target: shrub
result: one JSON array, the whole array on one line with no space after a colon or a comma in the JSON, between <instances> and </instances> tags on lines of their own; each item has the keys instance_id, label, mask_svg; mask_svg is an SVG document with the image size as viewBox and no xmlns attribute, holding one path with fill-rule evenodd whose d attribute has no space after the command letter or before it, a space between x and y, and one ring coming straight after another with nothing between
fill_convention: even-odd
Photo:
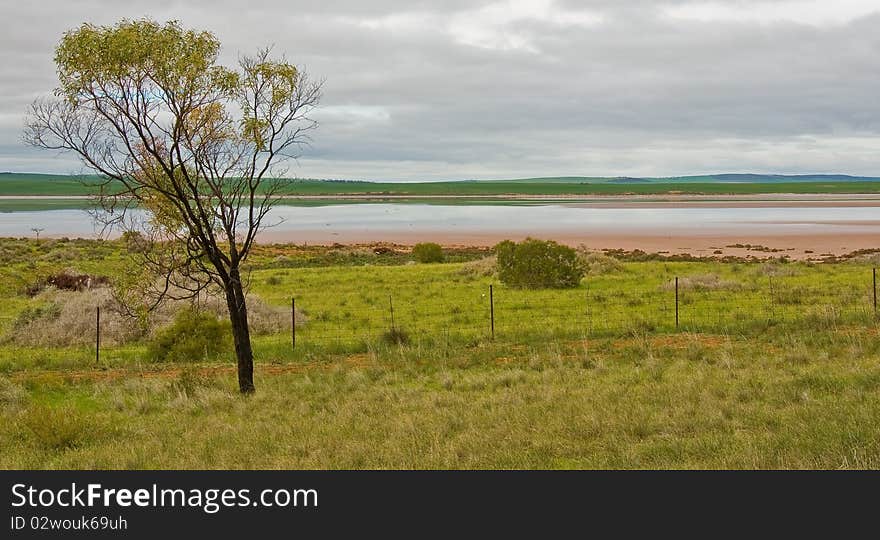
<instances>
[{"instance_id":1,"label":"shrub","mask_svg":"<svg viewBox=\"0 0 880 540\"><path fill-rule=\"evenodd\" d=\"M419 243L414 246L412 252L413 255L416 260L421 263L438 263L444 261L444 256L441 245L430 242L428 243Z\"/></svg>"},{"instance_id":2,"label":"shrub","mask_svg":"<svg viewBox=\"0 0 880 540\"><path fill-rule=\"evenodd\" d=\"M147 240L144 235L137 231L124 231L121 237L121 242L130 253L141 253L145 252L149 245Z\"/></svg>"},{"instance_id":3,"label":"shrub","mask_svg":"<svg viewBox=\"0 0 880 540\"><path fill-rule=\"evenodd\" d=\"M135 319L122 314L120 307L114 299L110 290L106 288L93 289L80 292L61 290L51 287L34 298L31 304L21 311L2 340L20 345L45 347L50 346L91 345L95 341L96 307L101 307L101 335L102 345L116 345L131 342L143 336L143 330Z\"/></svg>"},{"instance_id":4,"label":"shrub","mask_svg":"<svg viewBox=\"0 0 880 540\"><path fill-rule=\"evenodd\" d=\"M620 272L624 270L622 263L617 259L600 252L595 251L591 251L582 245L578 250L578 255L579 261L586 274L595 276L598 275Z\"/></svg>"},{"instance_id":5,"label":"shrub","mask_svg":"<svg viewBox=\"0 0 880 540\"><path fill-rule=\"evenodd\" d=\"M176 379L171 382L170 387L173 392L187 398L193 398L201 389L215 386L215 381L210 377L191 368L184 368L178 375Z\"/></svg>"},{"instance_id":6,"label":"shrub","mask_svg":"<svg viewBox=\"0 0 880 540\"><path fill-rule=\"evenodd\" d=\"M221 321L213 314L190 309L179 312L173 323L160 331L149 345L149 355L157 361L172 361L181 362L194 361L216 357L222 353L231 349L231 331L229 322Z\"/></svg>"},{"instance_id":7,"label":"shrub","mask_svg":"<svg viewBox=\"0 0 880 540\"><path fill-rule=\"evenodd\" d=\"M382 334L381 339L384 343L391 345L405 345L409 343L410 339L409 334L404 329L398 328L392 328L392 329Z\"/></svg>"},{"instance_id":8,"label":"shrub","mask_svg":"<svg viewBox=\"0 0 880 540\"><path fill-rule=\"evenodd\" d=\"M78 447L94 439L96 434L96 427L83 415L74 409L66 407L33 406L22 416L21 423L30 433L31 437L38 445L47 450L59 451Z\"/></svg>"},{"instance_id":9,"label":"shrub","mask_svg":"<svg viewBox=\"0 0 880 540\"><path fill-rule=\"evenodd\" d=\"M519 243L505 241L498 244L495 249L499 279L504 283L513 287L534 289L545 288L570 288L578 286L584 275L584 270L579 261L575 250L552 241L544 241L529 238Z\"/></svg>"},{"instance_id":10,"label":"shrub","mask_svg":"<svg viewBox=\"0 0 880 540\"><path fill-rule=\"evenodd\" d=\"M478 277L492 277L496 275L497 267L497 256L492 256L476 260L467 262L462 265L459 271L459 274L467 276Z\"/></svg>"},{"instance_id":11,"label":"shrub","mask_svg":"<svg viewBox=\"0 0 880 540\"><path fill-rule=\"evenodd\" d=\"M26 403L28 399L28 394L26 390L16 383L5 377L0 377L0 410L5 409L11 409L19 407Z\"/></svg>"}]
</instances>

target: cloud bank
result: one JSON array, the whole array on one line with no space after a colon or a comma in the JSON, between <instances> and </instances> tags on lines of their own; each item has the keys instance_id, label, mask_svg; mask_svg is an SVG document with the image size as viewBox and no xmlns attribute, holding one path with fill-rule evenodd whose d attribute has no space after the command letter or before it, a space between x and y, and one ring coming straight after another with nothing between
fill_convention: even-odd
<instances>
[{"instance_id":1,"label":"cloud bank","mask_svg":"<svg viewBox=\"0 0 880 540\"><path fill-rule=\"evenodd\" d=\"M178 19L185 25L214 31L224 44L222 60L228 63L267 44L326 81L323 107L315 116L322 123L311 146L289 172L300 177L406 180L493 178L568 175L671 175L722 172L837 172L880 176L880 4L873 0L613 1L520 0L464 2L325 0L321 2L281 1L234 2L224 1L57 1L10 4L0 22L0 171L78 173L82 168L73 157L31 150L19 142L24 112L30 100L56 87L52 50L63 32L85 21L108 25L122 18Z\"/></svg>"}]
</instances>

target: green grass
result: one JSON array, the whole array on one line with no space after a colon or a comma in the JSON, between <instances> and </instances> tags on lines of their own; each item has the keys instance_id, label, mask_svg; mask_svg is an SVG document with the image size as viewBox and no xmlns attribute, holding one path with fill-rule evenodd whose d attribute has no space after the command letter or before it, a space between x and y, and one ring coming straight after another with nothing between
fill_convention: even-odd
<instances>
[{"instance_id":1,"label":"green grass","mask_svg":"<svg viewBox=\"0 0 880 540\"><path fill-rule=\"evenodd\" d=\"M269 304L287 307L292 295L309 320L298 331L295 351L286 332L255 337L258 394L248 399L237 395L231 352L199 363L155 363L143 341L105 349L97 366L92 347L23 347L0 341L0 468L879 468L880 452L880 340L871 305L871 261L827 264L652 260L612 265L571 291L525 291L510 289L468 268L484 250L449 251L450 264L411 264L407 252L376 254L362 248L261 246L251 263L251 290ZM21 294L21 284L63 266L112 276L125 271L126 259L118 242L2 240L0 244L0 285L6 301L0 305L0 335L7 334L16 317L35 302ZM390 307L394 303L394 327L408 333L408 344L401 346L380 339L391 328ZM488 285L494 284L496 336L489 335ZM680 276L680 328L675 329L673 277Z\"/></svg>"},{"instance_id":2,"label":"green grass","mask_svg":"<svg viewBox=\"0 0 880 540\"><path fill-rule=\"evenodd\" d=\"M488 181L454 181L405 183L308 180L292 180L281 192L288 195L328 196L347 195L390 195L414 197L443 195L448 196L559 195L621 195L625 194L656 195L676 193L697 194L759 194L792 193L812 194L827 193L847 194L852 193L880 193L880 179L874 178L842 179L837 177L812 177L808 179L793 177L756 176L748 182L729 182L717 181L717 176L646 179L640 183L617 182L610 178L565 177L561 178ZM85 196L93 193L98 177L7 173L1 173L0 178L0 196Z\"/></svg>"}]
</instances>

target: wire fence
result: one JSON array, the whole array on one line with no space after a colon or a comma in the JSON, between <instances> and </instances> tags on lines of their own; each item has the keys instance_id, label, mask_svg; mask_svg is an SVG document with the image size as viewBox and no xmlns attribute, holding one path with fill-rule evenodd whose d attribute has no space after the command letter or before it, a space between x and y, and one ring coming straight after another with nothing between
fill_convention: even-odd
<instances>
[{"instance_id":1,"label":"wire fence","mask_svg":"<svg viewBox=\"0 0 880 540\"><path fill-rule=\"evenodd\" d=\"M637 333L693 332L748 335L776 328L830 328L842 325L872 325L878 321L876 273L874 269L863 282L806 284L773 277L748 283L702 282L685 277L676 277L661 286L589 287L565 291L540 292L514 289L497 285L456 291L454 300L439 298L417 301L403 301L390 292L384 304L378 303L365 309L344 309L311 313L307 302L295 301L305 318L292 326L291 346L314 346L354 347L374 343L473 341L487 339L524 342L561 337L609 337Z\"/></svg>"},{"instance_id":2,"label":"wire fence","mask_svg":"<svg viewBox=\"0 0 880 540\"><path fill-rule=\"evenodd\" d=\"M415 344L428 345L472 344L491 339L514 343L532 343L561 338L615 337L623 335L682 332L752 335L774 329L827 329L848 325L873 325L878 322L877 273L875 268L861 279L831 280L790 280L780 276L744 281L705 280L697 276L674 277L661 284L604 283L567 290L521 290L500 285L460 284L446 288L442 294L395 294L394 289L385 295L361 292L357 298L346 298L327 290L337 303L332 309L313 294L306 299L290 298L289 348L300 350L354 351L380 344ZM99 308L93 313L95 362L100 362L102 343L102 315Z\"/></svg>"}]
</instances>

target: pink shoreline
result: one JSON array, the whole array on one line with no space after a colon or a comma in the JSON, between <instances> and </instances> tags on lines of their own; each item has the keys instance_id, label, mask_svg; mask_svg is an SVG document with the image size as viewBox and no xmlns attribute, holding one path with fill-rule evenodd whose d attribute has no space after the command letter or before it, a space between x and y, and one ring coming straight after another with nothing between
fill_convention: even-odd
<instances>
[{"instance_id":1,"label":"pink shoreline","mask_svg":"<svg viewBox=\"0 0 880 540\"><path fill-rule=\"evenodd\" d=\"M650 253L689 254L697 256L721 256L730 255L740 257L752 256L760 258L787 256L796 260L818 259L823 255L844 255L859 250L880 248L880 237L877 233L857 232L806 234L747 234L718 231L682 231L670 234L652 234L648 232L618 233L573 233L569 231L544 231L531 236L575 246L583 245L592 249L621 249L629 251L638 249ZM436 242L446 246L492 246L505 239L521 240L530 235L511 233L468 233L441 231L411 233L396 231L331 232L327 231L302 231L294 233L264 233L260 238L260 243L289 243L317 245L387 243L410 245L420 242ZM732 246L737 244L755 246L779 251L766 251Z\"/></svg>"}]
</instances>

